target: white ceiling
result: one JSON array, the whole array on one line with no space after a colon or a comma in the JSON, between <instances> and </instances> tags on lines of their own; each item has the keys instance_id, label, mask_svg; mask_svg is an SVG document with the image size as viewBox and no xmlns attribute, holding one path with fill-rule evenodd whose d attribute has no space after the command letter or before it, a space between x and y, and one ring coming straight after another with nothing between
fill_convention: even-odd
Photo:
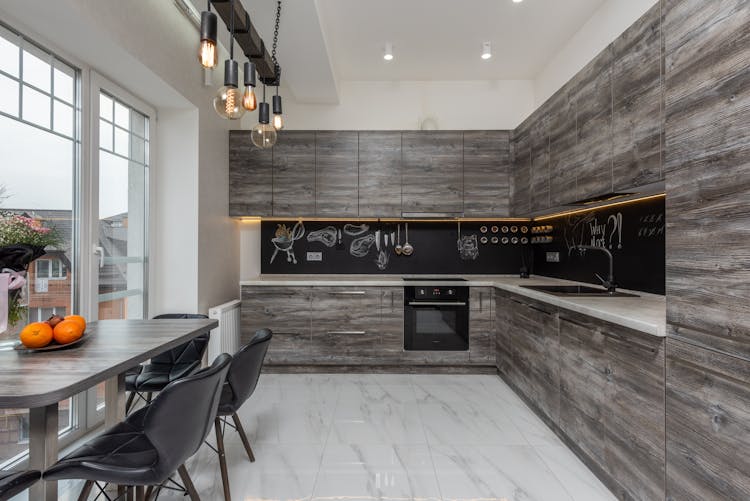
<instances>
[{"instance_id":1,"label":"white ceiling","mask_svg":"<svg viewBox=\"0 0 750 501\"><path fill-rule=\"evenodd\" d=\"M336 77L343 80L465 80L532 79L540 73L549 61L595 12L605 0L526 0L521 3L504 0L316 0ZM491 41L493 57L485 62L480 58L483 41ZM386 40L394 46L394 60L386 62L381 58Z\"/></svg>"}]
</instances>

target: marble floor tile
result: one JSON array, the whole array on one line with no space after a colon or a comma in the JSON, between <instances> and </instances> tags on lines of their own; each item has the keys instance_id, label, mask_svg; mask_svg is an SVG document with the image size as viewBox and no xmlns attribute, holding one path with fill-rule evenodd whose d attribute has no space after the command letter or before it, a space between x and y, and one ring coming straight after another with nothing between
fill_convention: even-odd
<instances>
[{"instance_id":1,"label":"marble floor tile","mask_svg":"<svg viewBox=\"0 0 750 501\"><path fill-rule=\"evenodd\" d=\"M382 403L369 401L363 398L358 399L340 400L335 411L328 442L342 444L427 444L419 413L419 409L416 403L404 404L393 402Z\"/></svg>"},{"instance_id":2,"label":"marble floor tile","mask_svg":"<svg viewBox=\"0 0 750 501\"><path fill-rule=\"evenodd\" d=\"M467 402L460 403L454 402L439 404L418 404L420 414L428 443L432 445L528 445L528 443L507 415L500 412L486 412L482 406Z\"/></svg>"},{"instance_id":3,"label":"marble floor tile","mask_svg":"<svg viewBox=\"0 0 750 501\"><path fill-rule=\"evenodd\" d=\"M613 501L617 499L585 465L564 445L543 445L535 447L537 453L554 474L561 482L568 493L577 501Z\"/></svg>"}]
</instances>

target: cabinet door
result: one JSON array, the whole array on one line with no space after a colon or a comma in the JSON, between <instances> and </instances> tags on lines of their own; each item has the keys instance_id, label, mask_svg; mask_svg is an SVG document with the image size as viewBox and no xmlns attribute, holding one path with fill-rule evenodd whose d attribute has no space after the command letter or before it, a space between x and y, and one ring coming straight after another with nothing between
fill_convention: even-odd
<instances>
[{"instance_id":1,"label":"cabinet door","mask_svg":"<svg viewBox=\"0 0 750 501\"><path fill-rule=\"evenodd\" d=\"M517 372L516 384L529 400L535 403L541 413L553 422L558 423L560 398L559 389L560 382L559 353L559 336L556 312L547 305L530 301L525 298L521 301L512 296L513 319L512 326L512 353L514 368Z\"/></svg>"},{"instance_id":2,"label":"cabinet door","mask_svg":"<svg viewBox=\"0 0 750 501\"><path fill-rule=\"evenodd\" d=\"M309 289L259 286L242 286L241 322L241 344L247 343L258 329L269 328L273 333L273 338L267 353L266 363L305 363L309 358L311 335L310 316L311 294Z\"/></svg>"},{"instance_id":3,"label":"cabinet door","mask_svg":"<svg viewBox=\"0 0 750 501\"><path fill-rule=\"evenodd\" d=\"M463 135L464 211L464 215L468 217L506 217L510 215L509 199L510 195L510 131L465 131Z\"/></svg>"},{"instance_id":4,"label":"cabinet door","mask_svg":"<svg viewBox=\"0 0 750 501\"><path fill-rule=\"evenodd\" d=\"M315 131L285 131L279 135L277 143L273 149L273 216L315 216Z\"/></svg>"},{"instance_id":5,"label":"cabinet door","mask_svg":"<svg viewBox=\"0 0 750 501\"><path fill-rule=\"evenodd\" d=\"M494 328L496 339L495 347L496 349L496 362L498 370L503 376L507 380L513 384L515 376L513 372L512 357L512 315L513 309L511 300L503 292L495 291L495 317Z\"/></svg>"},{"instance_id":6,"label":"cabinet door","mask_svg":"<svg viewBox=\"0 0 750 501\"><path fill-rule=\"evenodd\" d=\"M270 216L272 212L272 150L256 148L250 140L250 134L246 131L234 131L229 131L229 216Z\"/></svg>"},{"instance_id":7,"label":"cabinet door","mask_svg":"<svg viewBox=\"0 0 750 501\"><path fill-rule=\"evenodd\" d=\"M534 123L532 127L530 135L531 147L531 181L530 208L532 212L543 210L549 208L550 165L549 144L549 124L550 120L549 115L545 113L540 115Z\"/></svg>"},{"instance_id":8,"label":"cabinet door","mask_svg":"<svg viewBox=\"0 0 750 501\"><path fill-rule=\"evenodd\" d=\"M401 133L386 131L364 131L359 133L359 217L401 217Z\"/></svg>"},{"instance_id":9,"label":"cabinet door","mask_svg":"<svg viewBox=\"0 0 750 501\"><path fill-rule=\"evenodd\" d=\"M382 357L385 362L399 362L403 360L404 356L404 287L386 287L381 289L381 321L380 325L381 345L381 350L378 357Z\"/></svg>"},{"instance_id":10,"label":"cabinet door","mask_svg":"<svg viewBox=\"0 0 750 501\"><path fill-rule=\"evenodd\" d=\"M528 131L519 131L514 137L512 145L513 165L511 180L511 215L518 216L524 217L529 215L530 211L531 169L531 151Z\"/></svg>"},{"instance_id":11,"label":"cabinet door","mask_svg":"<svg viewBox=\"0 0 750 501\"><path fill-rule=\"evenodd\" d=\"M403 168L402 189L403 197L402 210L407 213L455 213L459 214L463 212L463 136L461 132L449 131L416 131L402 133Z\"/></svg>"},{"instance_id":12,"label":"cabinet door","mask_svg":"<svg viewBox=\"0 0 750 501\"><path fill-rule=\"evenodd\" d=\"M471 363L481 363L492 364L495 360L495 337L493 328L494 310L493 287L472 287L470 290L469 334L469 355Z\"/></svg>"},{"instance_id":13,"label":"cabinet door","mask_svg":"<svg viewBox=\"0 0 750 501\"><path fill-rule=\"evenodd\" d=\"M373 362L373 357L378 355L380 342L379 327L380 320L381 290L376 287L314 287L312 299L312 359L314 363L337 363Z\"/></svg>"},{"instance_id":14,"label":"cabinet door","mask_svg":"<svg viewBox=\"0 0 750 501\"><path fill-rule=\"evenodd\" d=\"M358 134L354 131L318 131L316 135L315 191L316 209L316 215L326 217L356 217L358 213Z\"/></svg>"}]
</instances>

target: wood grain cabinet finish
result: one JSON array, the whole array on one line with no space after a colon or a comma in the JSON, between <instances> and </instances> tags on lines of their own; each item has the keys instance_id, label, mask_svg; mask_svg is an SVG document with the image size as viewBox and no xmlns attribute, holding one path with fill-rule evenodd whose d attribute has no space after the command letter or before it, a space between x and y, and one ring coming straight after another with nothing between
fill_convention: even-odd
<instances>
[{"instance_id":1,"label":"wood grain cabinet finish","mask_svg":"<svg viewBox=\"0 0 750 501\"><path fill-rule=\"evenodd\" d=\"M510 131L465 131L463 135L463 212L466 217L501 217L510 215L509 200L511 159L510 154Z\"/></svg>"},{"instance_id":2,"label":"wood grain cabinet finish","mask_svg":"<svg viewBox=\"0 0 750 501\"><path fill-rule=\"evenodd\" d=\"M358 133L354 131L317 131L316 135L315 150L315 189L316 215L323 217L331 216L344 217L358 217L358 203L359 199L358 188Z\"/></svg>"},{"instance_id":3,"label":"wood grain cabinet finish","mask_svg":"<svg viewBox=\"0 0 750 501\"><path fill-rule=\"evenodd\" d=\"M247 344L258 329L269 328L273 333L273 339L267 353L266 364L285 364L298 363L307 361L311 344L311 288L265 287L242 287L241 324L240 344Z\"/></svg>"},{"instance_id":4,"label":"wood grain cabinet finish","mask_svg":"<svg viewBox=\"0 0 750 501\"><path fill-rule=\"evenodd\" d=\"M383 287L381 290L381 320L380 324L381 344L379 357L384 360L387 364L393 363L397 364L404 359L404 287Z\"/></svg>"},{"instance_id":5,"label":"wood grain cabinet finish","mask_svg":"<svg viewBox=\"0 0 750 501\"><path fill-rule=\"evenodd\" d=\"M359 217L401 217L402 196L401 191L401 133L396 131L360 131L359 139Z\"/></svg>"},{"instance_id":6,"label":"wood grain cabinet finish","mask_svg":"<svg viewBox=\"0 0 750 501\"><path fill-rule=\"evenodd\" d=\"M380 342L381 290L377 287L314 287L312 293L311 318L311 329L312 333L310 359L311 363L371 362L378 354Z\"/></svg>"},{"instance_id":7,"label":"wood grain cabinet finish","mask_svg":"<svg viewBox=\"0 0 750 501\"><path fill-rule=\"evenodd\" d=\"M576 112L575 94L572 89L572 84L568 83L562 88L550 99L549 112L550 116L549 127L549 191L550 203L552 207L574 202L577 196L577 175L579 160L577 155Z\"/></svg>"},{"instance_id":8,"label":"wood grain cabinet finish","mask_svg":"<svg viewBox=\"0 0 750 501\"><path fill-rule=\"evenodd\" d=\"M535 212L549 208L550 204L550 174L549 133L550 117L547 113L538 116L531 125L530 135L531 157L530 211Z\"/></svg>"},{"instance_id":9,"label":"wood grain cabinet finish","mask_svg":"<svg viewBox=\"0 0 750 501\"><path fill-rule=\"evenodd\" d=\"M285 131L279 135L277 144L273 149L273 216L288 216L315 215L315 191L316 171L315 160L316 148L314 131Z\"/></svg>"},{"instance_id":10,"label":"wood grain cabinet finish","mask_svg":"<svg viewBox=\"0 0 750 501\"><path fill-rule=\"evenodd\" d=\"M496 290L494 294L495 298L495 320L494 324L496 365L501 376L507 381L511 381L511 378L515 375L512 369L512 347L513 329L511 324L513 312L512 302L508 296L500 291Z\"/></svg>"},{"instance_id":11,"label":"wood grain cabinet finish","mask_svg":"<svg viewBox=\"0 0 750 501\"><path fill-rule=\"evenodd\" d=\"M482 363L492 365L495 360L494 308L494 287L470 287L469 310L469 357L471 362Z\"/></svg>"},{"instance_id":12,"label":"wood grain cabinet finish","mask_svg":"<svg viewBox=\"0 0 750 501\"><path fill-rule=\"evenodd\" d=\"M513 135L511 152L512 152L513 163L510 194L511 202L511 212L513 216L527 216L531 211L531 178L532 160L529 134L527 130L516 130Z\"/></svg>"},{"instance_id":13,"label":"wood grain cabinet finish","mask_svg":"<svg viewBox=\"0 0 750 501\"><path fill-rule=\"evenodd\" d=\"M613 112L613 166L613 187L615 191L659 181L662 177L663 105L661 14L662 6L658 3L613 42L612 92Z\"/></svg>"},{"instance_id":14,"label":"wood grain cabinet finish","mask_svg":"<svg viewBox=\"0 0 750 501\"><path fill-rule=\"evenodd\" d=\"M403 164L402 187L402 211L408 213L455 213L459 214L463 212L463 133L459 131L419 131L419 132L402 132L402 158Z\"/></svg>"},{"instance_id":15,"label":"wood grain cabinet finish","mask_svg":"<svg viewBox=\"0 0 750 501\"><path fill-rule=\"evenodd\" d=\"M750 254L747 247L750 224L750 141L750 68L747 63L750 46L750 4L746 2L692 2L671 0L666 3L664 26L666 57L665 65L666 147L665 164L667 191L667 250L666 278L668 334L750 361Z\"/></svg>"},{"instance_id":16,"label":"wood grain cabinet finish","mask_svg":"<svg viewBox=\"0 0 750 501\"><path fill-rule=\"evenodd\" d=\"M258 149L253 145L248 131L229 131L229 216L272 216L273 172L272 149Z\"/></svg>"},{"instance_id":17,"label":"wood grain cabinet finish","mask_svg":"<svg viewBox=\"0 0 750 501\"><path fill-rule=\"evenodd\" d=\"M667 499L671 501L733 500L750 499L750 388L750 362L702 348L671 338L667 340L667 405L666 409L667 453Z\"/></svg>"}]
</instances>

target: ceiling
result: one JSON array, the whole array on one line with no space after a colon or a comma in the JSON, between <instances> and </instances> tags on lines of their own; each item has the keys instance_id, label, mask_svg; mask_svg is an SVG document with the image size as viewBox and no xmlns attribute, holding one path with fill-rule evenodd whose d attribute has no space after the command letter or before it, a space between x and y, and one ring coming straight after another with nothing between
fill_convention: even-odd
<instances>
[{"instance_id":1,"label":"ceiling","mask_svg":"<svg viewBox=\"0 0 750 501\"><path fill-rule=\"evenodd\" d=\"M344 80L363 81L464 80L519 80L534 79L563 46L586 22L606 0L526 0L521 3L504 0L287 0L283 2L278 55L283 72L283 81L298 101L310 103L338 103L338 82ZM276 4L274 0L244 1L254 23L270 49ZM395 58L388 63L382 58L385 42L392 42ZM480 59L482 44L491 41L493 57L488 60ZM205 9L205 0L192 0L199 11Z\"/></svg>"}]
</instances>

